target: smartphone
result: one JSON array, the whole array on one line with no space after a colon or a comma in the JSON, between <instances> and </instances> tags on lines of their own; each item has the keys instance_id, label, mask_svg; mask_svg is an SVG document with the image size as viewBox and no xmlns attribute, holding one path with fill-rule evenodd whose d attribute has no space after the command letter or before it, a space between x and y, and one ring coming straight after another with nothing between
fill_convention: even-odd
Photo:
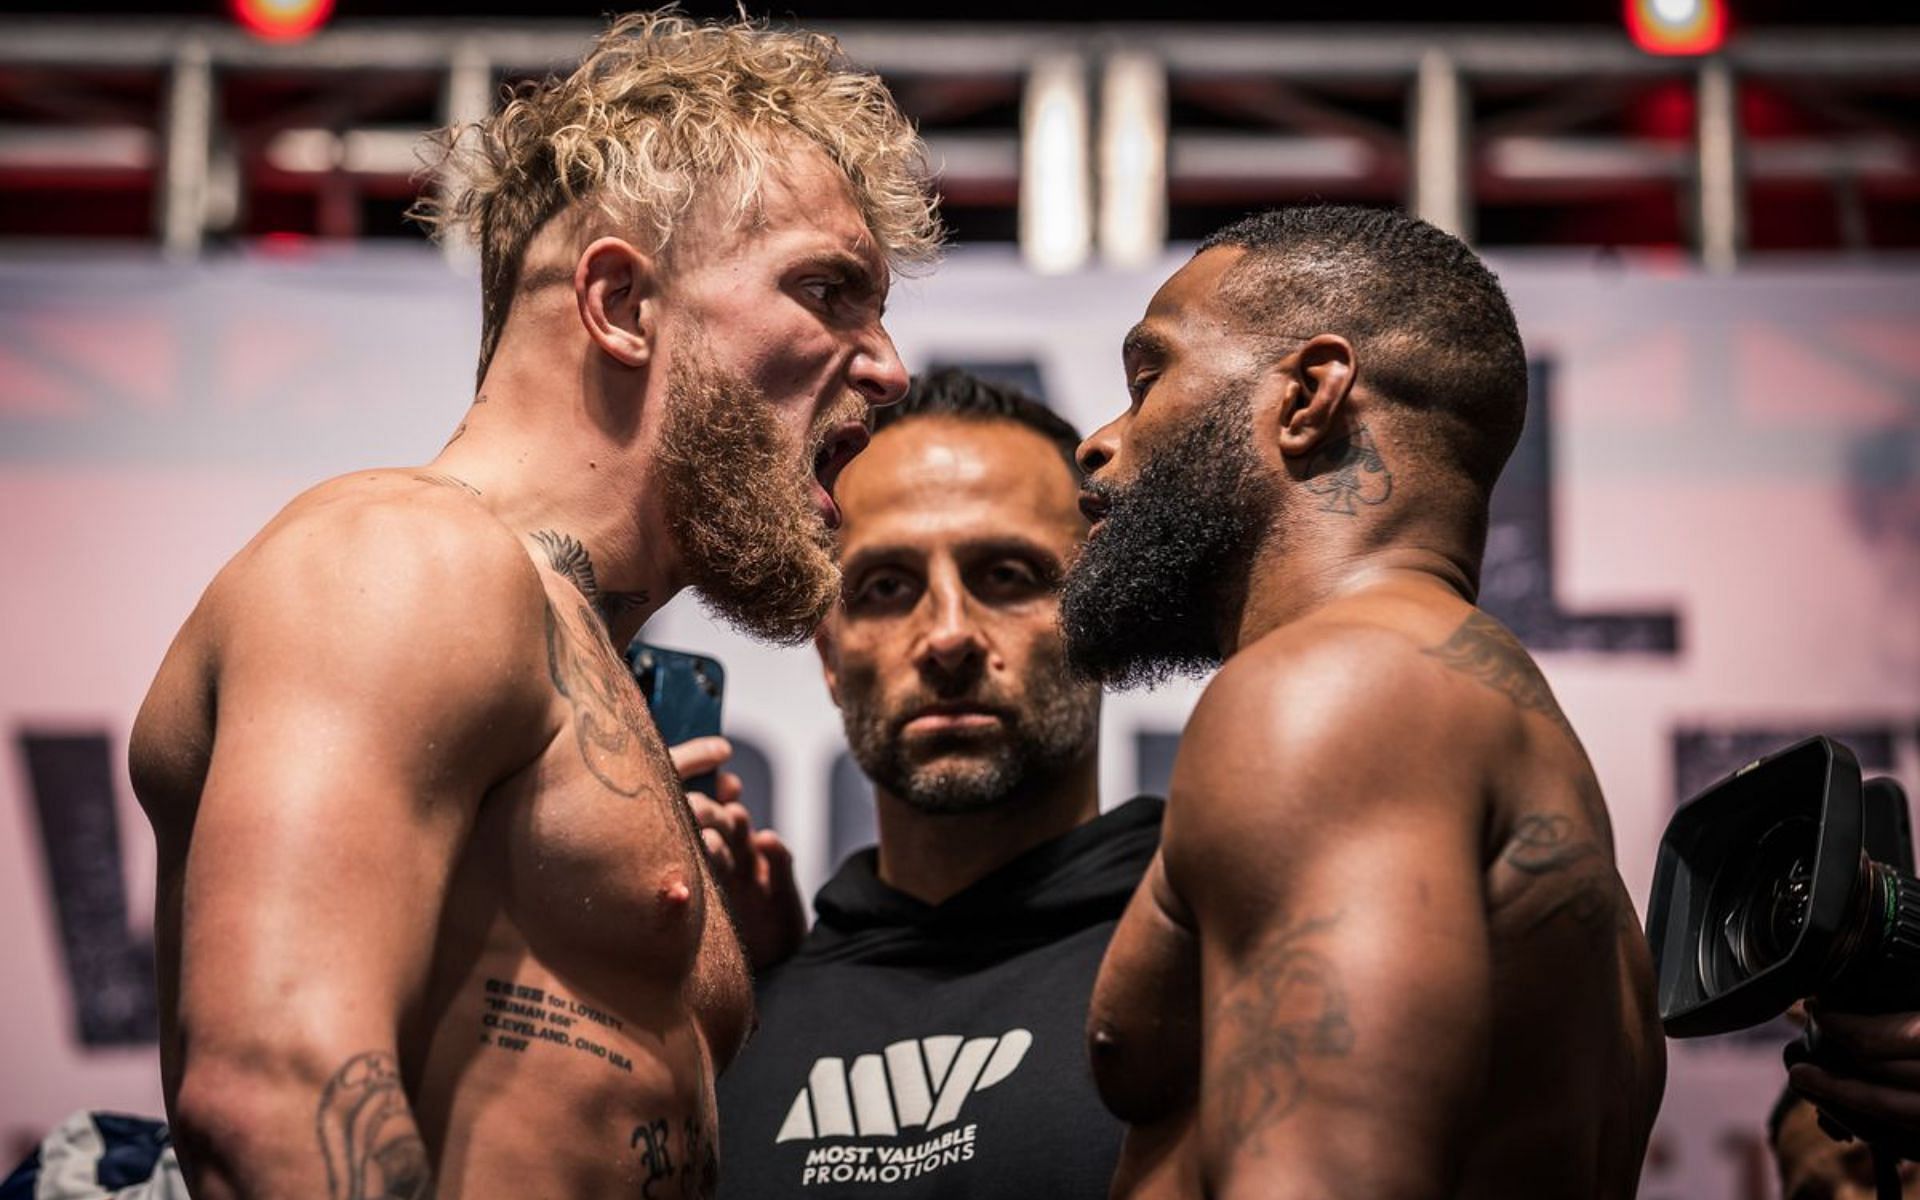
<instances>
[{"instance_id":1,"label":"smartphone","mask_svg":"<svg viewBox=\"0 0 1920 1200\"><path fill-rule=\"evenodd\" d=\"M721 731L721 713L726 673L719 662L711 657L657 646L635 639L625 650L626 661L666 745L670 747L697 737L718 735ZM685 790L715 796L717 788L717 772L708 772L684 782Z\"/></svg>"}]
</instances>

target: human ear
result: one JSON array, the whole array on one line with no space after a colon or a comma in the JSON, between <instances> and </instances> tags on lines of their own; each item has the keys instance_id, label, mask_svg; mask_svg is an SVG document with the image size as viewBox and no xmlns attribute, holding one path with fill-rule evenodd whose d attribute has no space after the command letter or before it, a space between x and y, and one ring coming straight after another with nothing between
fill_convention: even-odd
<instances>
[{"instance_id":1,"label":"human ear","mask_svg":"<svg viewBox=\"0 0 1920 1200\"><path fill-rule=\"evenodd\" d=\"M1320 334L1308 339L1295 357L1295 365L1289 373L1281 401L1277 441L1281 453L1288 458L1310 454L1341 427L1346 401L1357 373L1357 359L1351 343L1337 334Z\"/></svg>"},{"instance_id":2,"label":"human ear","mask_svg":"<svg viewBox=\"0 0 1920 1200\"><path fill-rule=\"evenodd\" d=\"M573 285L581 321L590 339L606 355L622 366L645 367L651 359L659 278L655 259L618 237L602 237L585 248L576 264Z\"/></svg>"}]
</instances>

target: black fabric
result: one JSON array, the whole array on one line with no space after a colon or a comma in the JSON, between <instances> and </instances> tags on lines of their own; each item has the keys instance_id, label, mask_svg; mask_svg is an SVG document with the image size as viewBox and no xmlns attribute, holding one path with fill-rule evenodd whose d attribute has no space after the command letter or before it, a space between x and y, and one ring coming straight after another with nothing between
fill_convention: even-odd
<instances>
[{"instance_id":1,"label":"black fabric","mask_svg":"<svg viewBox=\"0 0 1920 1200\"><path fill-rule=\"evenodd\" d=\"M163 1122L146 1118L101 1112L93 1114L93 1121L103 1140L103 1152L96 1171L97 1182L107 1191L115 1191L146 1182L153 1174L156 1162L169 1143L169 1130Z\"/></svg>"},{"instance_id":2,"label":"black fabric","mask_svg":"<svg viewBox=\"0 0 1920 1200\"><path fill-rule=\"evenodd\" d=\"M722 1200L847 1196L877 1200L1032 1196L1058 1200L1106 1197L1123 1130L1098 1099L1086 1061L1082 1032L1093 980L1117 921L1157 847L1163 802L1142 796L1017 859L940 905L925 904L879 883L873 849L852 855L816 898L818 922L795 957L767 973L759 985L760 1031L719 1083Z\"/></svg>"}]
</instances>

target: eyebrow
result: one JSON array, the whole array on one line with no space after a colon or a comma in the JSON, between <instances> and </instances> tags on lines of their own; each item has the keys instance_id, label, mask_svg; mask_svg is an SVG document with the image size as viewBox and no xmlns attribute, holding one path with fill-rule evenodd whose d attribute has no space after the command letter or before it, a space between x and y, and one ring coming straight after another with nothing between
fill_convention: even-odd
<instances>
[{"instance_id":1,"label":"eyebrow","mask_svg":"<svg viewBox=\"0 0 1920 1200\"><path fill-rule=\"evenodd\" d=\"M1123 340L1122 349L1123 359L1132 359L1141 357L1164 358L1169 355L1170 345L1163 336L1147 327L1144 322L1135 325L1130 329Z\"/></svg>"},{"instance_id":2,"label":"eyebrow","mask_svg":"<svg viewBox=\"0 0 1920 1200\"><path fill-rule=\"evenodd\" d=\"M1051 578L1061 572L1062 556L1043 542L1016 534L962 540L952 547L955 556L963 560L975 560L1004 557L1019 557L1033 560L1043 566ZM843 576L851 578L863 571L877 567L917 564L928 558L925 548L908 544L883 544L860 548L841 563Z\"/></svg>"},{"instance_id":3,"label":"eyebrow","mask_svg":"<svg viewBox=\"0 0 1920 1200\"><path fill-rule=\"evenodd\" d=\"M832 269L844 274L846 281L844 285L853 289L863 298L873 298L880 314L884 315L886 308L886 294L875 271L859 256L844 250L825 250L806 256L799 264L800 269Z\"/></svg>"}]
</instances>

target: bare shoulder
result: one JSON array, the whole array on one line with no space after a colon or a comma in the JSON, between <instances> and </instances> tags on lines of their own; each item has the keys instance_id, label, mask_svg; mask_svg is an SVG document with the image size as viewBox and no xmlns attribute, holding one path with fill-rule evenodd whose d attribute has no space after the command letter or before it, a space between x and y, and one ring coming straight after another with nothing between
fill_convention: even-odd
<instances>
[{"instance_id":1,"label":"bare shoulder","mask_svg":"<svg viewBox=\"0 0 1920 1200\"><path fill-rule=\"evenodd\" d=\"M544 700L546 594L537 571L518 538L463 486L451 486L419 469L363 472L329 481L295 499L221 571L196 614L220 687L255 676L280 676L286 681L273 692L379 695L379 708L453 705L462 710Z\"/></svg>"},{"instance_id":2,"label":"bare shoulder","mask_svg":"<svg viewBox=\"0 0 1920 1200\"><path fill-rule=\"evenodd\" d=\"M1471 693L1462 696L1463 679L1434 654L1419 632L1363 618L1333 616L1311 619L1277 630L1235 655L1211 681L1197 705L1183 747L1194 746L1196 760L1237 771L1297 773L1303 766L1343 764L1349 772L1379 761L1382 754L1419 755L1458 745L1464 726L1482 717Z\"/></svg>"}]
</instances>

